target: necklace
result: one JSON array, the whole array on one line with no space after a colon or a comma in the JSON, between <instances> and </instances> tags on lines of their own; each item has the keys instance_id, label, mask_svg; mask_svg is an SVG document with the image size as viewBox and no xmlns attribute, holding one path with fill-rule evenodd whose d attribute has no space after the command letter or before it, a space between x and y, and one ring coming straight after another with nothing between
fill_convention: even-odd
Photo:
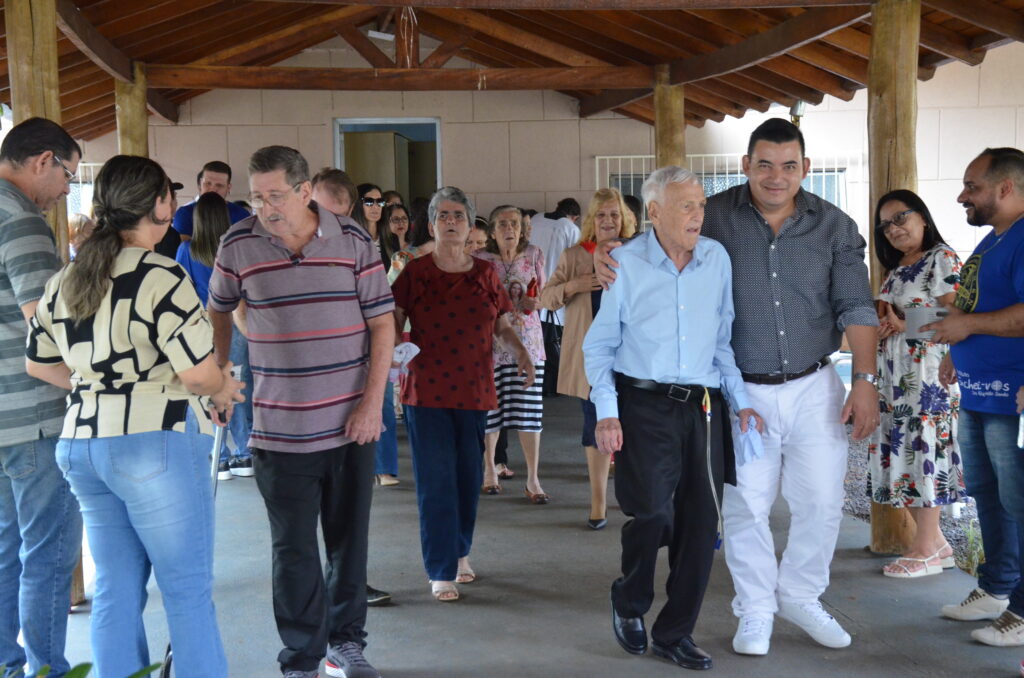
<instances>
[{"instance_id":1,"label":"necklace","mask_svg":"<svg viewBox=\"0 0 1024 678\"><path fill-rule=\"evenodd\" d=\"M511 262L506 263L503 258L499 258L505 273L504 278L504 282L507 287L512 277L512 272L514 268L516 260L520 253L514 253Z\"/></svg>"},{"instance_id":2,"label":"necklace","mask_svg":"<svg viewBox=\"0 0 1024 678\"><path fill-rule=\"evenodd\" d=\"M975 255L979 257L987 253L997 246L1006 235L1012 229L1008 229L995 238L995 239L984 251L975 252Z\"/></svg>"}]
</instances>

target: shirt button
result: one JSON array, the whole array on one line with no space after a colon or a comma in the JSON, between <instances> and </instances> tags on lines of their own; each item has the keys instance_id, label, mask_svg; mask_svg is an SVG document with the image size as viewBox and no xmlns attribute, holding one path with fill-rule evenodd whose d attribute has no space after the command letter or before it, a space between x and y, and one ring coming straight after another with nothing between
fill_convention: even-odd
<instances>
[{"instance_id":1,"label":"shirt button","mask_svg":"<svg viewBox=\"0 0 1024 678\"><path fill-rule=\"evenodd\" d=\"M778 301L776 301L774 302L776 306L780 306L780 302Z\"/></svg>"},{"instance_id":2,"label":"shirt button","mask_svg":"<svg viewBox=\"0 0 1024 678\"><path fill-rule=\"evenodd\" d=\"M684 305L680 305L679 308L680 310L684 310L685 308L685 306Z\"/></svg>"},{"instance_id":3,"label":"shirt button","mask_svg":"<svg viewBox=\"0 0 1024 678\"><path fill-rule=\"evenodd\" d=\"M786 333L783 331L779 331L779 335L782 336Z\"/></svg>"},{"instance_id":4,"label":"shirt button","mask_svg":"<svg viewBox=\"0 0 1024 678\"><path fill-rule=\"evenodd\" d=\"M685 369L688 367L685 365L680 366L684 369Z\"/></svg>"},{"instance_id":5,"label":"shirt button","mask_svg":"<svg viewBox=\"0 0 1024 678\"><path fill-rule=\"evenodd\" d=\"M777 273L776 272L772 272L772 277L775 278L777 277Z\"/></svg>"},{"instance_id":6,"label":"shirt button","mask_svg":"<svg viewBox=\"0 0 1024 678\"><path fill-rule=\"evenodd\" d=\"M773 243L771 246L770 244L770 249L774 250L776 247Z\"/></svg>"},{"instance_id":7,"label":"shirt button","mask_svg":"<svg viewBox=\"0 0 1024 678\"><path fill-rule=\"evenodd\" d=\"M685 341L686 339L685 335L683 335L680 337L682 341Z\"/></svg>"},{"instance_id":8,"label":"shirt button","mask_svg":"<svg viewBox=\"0 0 1024 678\"><path fill-rule=\"evenodd\" d=\"M788 360L784 360L783 363L784 365L788 365Z\"/></svg>"}]
</instances>

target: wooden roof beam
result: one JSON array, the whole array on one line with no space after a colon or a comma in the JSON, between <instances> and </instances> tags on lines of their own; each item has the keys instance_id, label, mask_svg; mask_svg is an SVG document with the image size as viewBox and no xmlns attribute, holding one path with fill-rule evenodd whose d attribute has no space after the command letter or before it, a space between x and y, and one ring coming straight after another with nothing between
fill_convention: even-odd
<instances>
[{"instance_id":1,"label":"wooden roof beam","mask_svg":"<svg viewBox=\"0 0 1024 678\"><path fill-rule=\"evenodd\" d=\"M1024 19L1019 12L986 0L922 0L923 4L994 33L1008 37L1024 43Z\"/></svg>"},{"instance_id":2,"label":"wooden roof beam","mask_svg":"<svg viewBox=\"0 0 1024 678\"><path fill-rule=\"evenodd\" d=\"M299 68L267 67L149 65L147 71L150 87L173 89L291 89L314 90L413 91L530 90L537 89L590 89L633 88L653 81L652 68L645 66L628 66L486 69L396 69Z\"/></svg>"},{"instance_id":3,"label":"wooden roof beam","mask_svg":"<svg viewBox=\"0 0 1024 678\"><path fill-rule=\"evenodd\" d=\"M872 0L382 0L374 4L383 7L396 7L411 6L417 9L434 8L515 9L567 10L588 9L678 10L683 9L727 9L769 7L798 7L860 5L870 5ZM342 5L348 0L252 0L254 1L299 2L305 4L321 4Z\"/></svg>"},{"instance_id":4,"label":"wooden roof beam","mask_svg":"<svg viewBox=\"0 0 1024 678\"><path fill-rule=\"evenodd\" d=\"M56 7L58 28L73 44L97 66L116 79L128 83L133 82L133 71L132 60L108 40L91 24L82 15L72 0L57 0ZM146 96L148 109L154 114L170 123L178 123L178 107L158 92L147 90Z\"/></svg>"},{"instance_id":5,"label":"wooden roof beam","mask_svg":"<svg viewBox=\"0 0 1024 678\"><path fill-rule=\"evenodd\" d=\"M394 68L396 63L356 27L350 23L339 27L337 32L349 45L373 67L378 68Z\"/></svg>"},{"instance_id":6,"label":"wooden roof beam","mask_svg":"<svg viewBox=\"0 0 1024 678\"><path fill-rule=\"evenodd\" d=\"M677 61L672 64L671 81L675 84L698 81L702 79L740 70L775 57L812 42L833 31L859 21L870 14L870 7L839 7L811 9L766 31L749 36L746 40L723 48L717 51Z\"/></svg>"},{"instance_id":7,"label":"wooden roof beam","mask_svg":"<svg viewBox=\"0 0 1024 678\"><path fill-rule=\"evenodd\" d=\"M453 36L443 40L420 65L424 68L441 68L463 48L476 34L472 31L465 29Z\"/></svg>"}]
</instances>

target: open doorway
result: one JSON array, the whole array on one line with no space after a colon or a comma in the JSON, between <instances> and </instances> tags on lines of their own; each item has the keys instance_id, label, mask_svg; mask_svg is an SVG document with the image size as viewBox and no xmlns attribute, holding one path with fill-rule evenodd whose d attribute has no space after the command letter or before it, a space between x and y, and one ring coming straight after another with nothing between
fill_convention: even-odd
<instances>
[{"instance_id":1,"label":"open doorway","mask_svg":"<svg viewBox=\"0 0 1024 678\"><path fill-rule=\"evenodd\" d=\"M356 183L375 183L384 190L397 189L409 203L417 197L429 198L441 184L440 131L440 120L436 118L340 118L335 120L335 165L346 171Z\"/></svg>"}]
</instances>

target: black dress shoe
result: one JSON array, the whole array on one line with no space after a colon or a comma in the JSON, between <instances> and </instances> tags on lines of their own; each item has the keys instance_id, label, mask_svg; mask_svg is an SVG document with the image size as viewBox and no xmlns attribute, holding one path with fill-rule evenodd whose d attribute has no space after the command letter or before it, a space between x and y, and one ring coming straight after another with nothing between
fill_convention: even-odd
<instances>
[{"instance_id":1,"label":"black dress shoe","mask_svg":"<svg viewBox=\"0 0 1024 678\"><path fill-rule=\"evenodd\" d=\"M657 656L670 661L684 668L696 670L712 669L712 660L710 656L695 644L691 637L687 636L672 645L664 645L653 641L652 651Z\"/></svg>"},{"instance_id":2,"label":"black dress shoe","mask_svg":"<svg viewBox=\"0 0 1024 678\"><path fill-rule=\"evenodd\" d=\"M612 601L612 618L614 634L619 645L630 654L641 655L645 654L648 646L648 638L642 617L628 618L619 616Z\"/></svg>"},{"instance_id":3,"label":"black dress shoe","mask_svg":"<svg viewBox=\"0 0 1024 678\"><path fill-rule=\"evenodd\" d=\"M588 519L587 523L588 527L594 530L600 530L607 526L607 520L604 518L600 519Z\"/></svg>"},{"instance_id":4,"label":"black dress shoe","mask_svg":"<svg viewBox=\"0 0 1024 678\"><path fill-rule=\"evenodd\" d=\"M391 594L385 591L379 590L374 588L369 585L366 585L367 601L367 605L372 607L388 605L391 601Z\"/></svg>"}]
</instances>

